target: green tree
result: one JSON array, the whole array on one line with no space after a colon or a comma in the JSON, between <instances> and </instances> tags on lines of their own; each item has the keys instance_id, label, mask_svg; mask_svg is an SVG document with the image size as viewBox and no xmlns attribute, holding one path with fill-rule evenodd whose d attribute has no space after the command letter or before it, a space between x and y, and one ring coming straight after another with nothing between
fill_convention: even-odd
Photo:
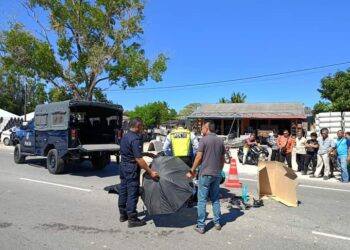
<instances>
[{"instance_id":1,"label":"green tree","mask_svg":"<svg viewBox=\"0 0 350 250\"><path fill-rule=\"evenodd\" d=\"M73 98L73 95L71 91L67 91L64 87L59 87L61 88L53 88L49 90L48 96L49 102L57 102L62 101L69 100Z\"/></svg>"},{"instance_id":2,"label":"green tree","mask_svg":"<svg viewBox=\"0 0 350 250\"><path fill-rule=\"evenodd\" d=\"M219 99L219 103L228 103L231 101L227 99L226 99L223 97Z\"/></svg>"},{"instance_id":3,"label":"green tree","mask_svg":"<svg viewBox=\"0 0 350 250\"><path fill-rule=\"evenodd\" d=\"M24 89L20 82L19 78L16 75L12 74L4 74L4 72L1 72L0 83L0 107L3 109L15 114L20 115L23 113L24 99Z\"/></svg>"},{"instance_id":4,"label":"green tree","mask_svg":"<svg viewBox=\"0 0 350 250\"><path fill-rule=\"evenodd\" d=\"M21 75L41 79L51 84L55 88L72 95L76 98L91 100L102 93L99 90L95 92L101 82L109 80L109 85L117 85L123 88L140 86L150 78L157 82L162 81L162 73L166 71L166 63L168 59L164 54L160 54L152 61L145 56L145 51L140 43L143 32L142 23L144 19L144 4L142 0L122 0L118 1L104 0L87 1L81 0L29 0L23 4L32 15L42 29L43 40L26 31L22 25L18 24L13 25L10 30L2 33L0 48L6 67L11 68ZM42 24L35 12L39 8L43 9L49 16L50 29L53 34L47 32L48 28ZM49 40L53 36L57 37L56 41Z\"/></svg>"},{"instance_id":5,"label":"green tree","mask_svg":"<svg viewBox=\"0 0 350 250\"><path fill-rule=\"evenodd\" d=\"M53 88L49 90L48 94L49 98L49 102L56 102L68 100L74 98L72 91L68 91L67 89L63 88ZM113 103L112 101L107 99L107 97L100 88L95 88L94 93L94 100L96 101L108 103Z\"/></svg>"},{"instance_id":6,"label":"green tree","mask_svg":"<svg viewBox=\"0 0 350 250\"><path fill-rule=\"evenodd\" d=\"M187 105L186 105L183 109L179 111L178 116L179 119L183 119L190 115L191 114L201 106L201 104L199 103L191 103Z\"/></svg>"},{"instance_id":7,"label":"green tree","mask_svg":"<svg viewBox=\"0 0 350 250\"><path fill-rule=\"evenodd\" d=\"M219 99L219 103L245 103L247 96L243 93L237 92L233 92L230 98L228 99L227 99L223 97Z\"/></svg>"},{"instance_id":8,"label":"green tree","mask_svg":"<svg viewBox=\"0 0 350 250\"><path fill-rule=\"evenodd\" d=\"M176 119L178 115L176 110L174 109L170 109L169 111L169 115L168 120L172 120Z\"/></svg>"},{"instance_id":9,"label":"green tree","mask_svg":"<svg viewBox=\"0 0 350 250\"><path fill-rule=\"evenodd\" d=\"M20 76L9 71L6 71L2 68L0 68L0 106L1 108L18 115L23 115L25 111L25 107L27 113L34 111L36 105L45 103L48 99L48 97L45 88L45 84L36 82L31 79L27 79Z\"/></svg>"},{"instance_id":10,"label":"green tree","mask_svg":"<svg viewBox=\"0 0 350 250\"><path fill-rule=\"evenodd\" d=\"M329 112L333 111L333 108L331 103L327 102L320 101L314 105L313 111L313 115L315 115L322 112Z\"/></svg>"},{"instance_id":11,"label":"green tree","mask_svg":"<svg viewBox=\"0 0 350 250\"><path fill-rule=\"evenodd\" d=\"M28 82L25 86L25 92L27 104L26 109L27 113L33 112L34 111L36 106L40 104L43 104L48 101L48 95L45 89L45 84L41 83L33 82Z\"/></svg>"},{"instance_id":12,"label":"green tree","mask_svg":"<svg viewBox=\"0 0 350 250\"><path fill-rule=\"evenodd\" d=\"M142 106L136 106L135 110L133 111L129 111L128 114L129 117L132 118L138 117L142 119L146 128L158 127L163 123L170 120L175 119L177 114L175 110L170 108L166 102L153 102Z\"/></svg>"},{"instance_id":13,"label":"green tree","mask_svg":"<svg viewBox=\"0 0 350 250\"><path fill-rule=\"evenodd\" d=\"M230 102L233 103L245 103L246 99L247 96L243 93L238 92L236 93L237 92L233 92L230 98Z\"/></svg>"},{"instance_id":14,"label":"green tree","mask_svg":"<svg viewBox=\"0 0 350 250\"><path fill-rule=\"evenodd\" d=\"M350 69L344 71L339 71L332 75L325 77L321 80L321 87L317 90L321 93L321 98L324 100L317 103L314 108L314 113L334 111L345 111L350 110Z\"/></svg>"}]
</instances>

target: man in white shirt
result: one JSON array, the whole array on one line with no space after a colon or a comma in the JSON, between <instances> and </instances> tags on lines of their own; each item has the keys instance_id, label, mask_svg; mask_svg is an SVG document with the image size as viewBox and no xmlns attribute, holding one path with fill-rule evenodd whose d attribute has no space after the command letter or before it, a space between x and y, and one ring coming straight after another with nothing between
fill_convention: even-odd
<instances>
[{"instance_id":1,"label":"man in white shirt","mask_svg":"<svg viewBox=\"0 0 350 250\"><path fill-rule=\"evenodd\" d=\"M298 172L302 171L304 168L304 163L306 151L305 144L306 146L306 141L307 141L305 137L303 137L303 133L302 130L298 130L296 139L295 140L296 155L296 159L298 167Z\"/></svg>"}]
</instances>

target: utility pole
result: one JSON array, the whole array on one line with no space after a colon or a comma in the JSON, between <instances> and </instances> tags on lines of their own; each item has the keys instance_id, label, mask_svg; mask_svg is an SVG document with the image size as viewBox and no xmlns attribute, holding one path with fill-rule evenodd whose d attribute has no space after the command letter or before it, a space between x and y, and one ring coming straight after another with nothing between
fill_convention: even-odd
<instances>
[{"instance_id":1,"label":"utility pole","mask_svg":"<svg viewBox=\"0 0 350 250\"><path fill-rule=\"evenodd\" d=\"M25 82L25 96L24 100L25 98L24 109L24 121L26 122L27 121L26 117L27 111L26 105L27 107L27 85Z\"/></svg>"}]
</instances>

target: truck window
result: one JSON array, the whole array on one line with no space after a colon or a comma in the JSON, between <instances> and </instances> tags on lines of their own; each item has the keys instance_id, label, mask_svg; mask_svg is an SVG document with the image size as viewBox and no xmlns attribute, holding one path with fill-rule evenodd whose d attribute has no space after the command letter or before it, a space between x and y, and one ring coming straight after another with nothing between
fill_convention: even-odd
<instances>
[{"instance_id":1,"label":"truck window","mask_svg":"<svg viewBox=\"0 0 350 250\"><path fill-rule=\"evenodd\" d=\"M35 118L35 126L39 128L42 128L47 126L48 120L48 114L44 114L42 115L36 115Z\"/></svg>"},{"instance_id":2,"label":"truck window","mask_svg":"<svg viewBox=\"0 0 350 250\"><path fill-rule=\"evenodd\" d=\"M99 117L92 117L90 118L89 119L90 123L92 126L96 126L95 127L100 125L101 123L101 118Z\"/></svg>"},{"instance_id":3,"label":"truck window","mask_svg":"<svg viewBox=\"0 0 350 250\"><path fill-rule=\"evenodd\" d=\"M71 112L70 119L70 120L72 124L77 124L75 125L82 123L86 122L85 121L85 119L86 113L82 112Z\"/></svg>"},{"instance_id":4,"label":"truck window","mask_svg":"<svg viewBox=\"0 0 350 250\"><path fill-rule=\"evenodd\" d=\"M61 125L64 124L65 118L65 113L53 113L52 116L52 124L53 126L57 125Z\"/></svg>"},{"instance_id":5,"label":"truck window","mask_svg":"<svg viewBox=\"0 0 350 250\"><path fill-rule=\"evenodd\" d=\"M117 127L121 126L121 117L119 116L111 116L106 118L108 125L109 126L114 128Z\"/></svg>"}]
</instances>

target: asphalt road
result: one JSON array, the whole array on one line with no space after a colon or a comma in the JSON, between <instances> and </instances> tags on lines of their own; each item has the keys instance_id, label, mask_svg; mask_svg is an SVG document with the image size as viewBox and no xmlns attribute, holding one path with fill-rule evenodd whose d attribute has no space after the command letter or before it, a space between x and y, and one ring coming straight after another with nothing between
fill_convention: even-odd
<instances>
[{"instance_id":1,"label":"asphalt road","mask_svg":"<svg viewBox=\"0 0 350 250\"><path fill-rule=\"evenodd\" d=\"M52 175L45 169L43 159L30 159L27 164L16 165L13 161L13 155L11 150L0 148L0 249L7 249L174 249L309 249L349 249L350 241L350 185L330 182L317 182L305 179L301 180L298 190L298 199L302 202L298 208L290 208L273 200L266 200L264 207L242 211L230 206L225 198L222 202L223 220L225 224L221 232L210 229L205 235L200 235L193 230L196 219L196 209L184 208L178 214L148 218L148 225L142 228L128 229L127 224L118 222L117 196L106 192L102 188L119 182L117 164L112 164L103 171L94 171L87 162L82 166L71 166L67 173L62 175ZM251 196L256 195L256 175L241 174L240 179L247 184ZM142 211L142 201L139 201L139 211ZM227 197L227 190L223 190Z\"/></svg>"}]
</instances>

